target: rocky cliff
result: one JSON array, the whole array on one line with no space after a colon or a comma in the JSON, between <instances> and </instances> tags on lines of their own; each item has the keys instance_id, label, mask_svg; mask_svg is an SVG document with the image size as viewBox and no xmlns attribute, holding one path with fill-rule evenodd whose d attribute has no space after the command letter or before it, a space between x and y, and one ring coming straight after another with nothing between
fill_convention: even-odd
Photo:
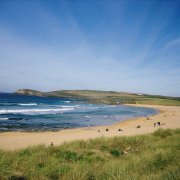
<instances>
[{"instance_id":1,"label":"rocky cliff","mask_svg":"<svg viewBox=\"0 0 180 180\"><path fill-rule=\"evenodd\" d=\"M45 93L39 91L28 89L20 89L18 90L14 93L19 94L25 95L36 96L45 96Z\"/></svg>"}]
</instances>

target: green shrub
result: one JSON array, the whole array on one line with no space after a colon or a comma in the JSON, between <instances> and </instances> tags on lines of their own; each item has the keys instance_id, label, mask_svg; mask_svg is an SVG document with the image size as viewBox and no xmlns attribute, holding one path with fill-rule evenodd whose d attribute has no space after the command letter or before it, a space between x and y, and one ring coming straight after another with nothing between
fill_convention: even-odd
<instances>
[{"instance_id":1,"label":"green shrub","mask_svg":"<svg viewBox=\"0 0 180 180\"><path fill-rule=\"evenodd\" d=\"M172 136L172 131L170 129L162 130L164 129L159 129L153 133L154 135L154 136L162 138L165 138L169 136Z\"/></svg>"},{"instance_id":2,"label":"green shrub","mask_svg":"<svg viewBox=\"0 0 180 180\"><path fill-rule=\"evenodd\" d=\"M124 155L124 152L116 149L111 149L113 150L110 150L111 155L115 157L120 157L118 156Z\"/></svg>"},{"instance_id":3,"label":"green shrub","mask_svg":"<svg viewBox=\"0 0 180 180\"><path fill-rule=\"evenodd\" d=\"M166 167L167 164L169 164L168 159L161 154L157 154L154 156L153 165L156 170L159 169L164 169L162 168Z\"/></svg>"},{"instance_id":4,"label":"green shrub","mask_svg":"<svg viewBox=\"0 0 180 180\"><path fill-rule=\"evenodd\" d=\"M76 153L77 152L67 151L60 151L58 154L58 158L61 158L65 160L72 161L76 161L84 159L83 158L83 156Z\"/></svg>"}]
</instances>

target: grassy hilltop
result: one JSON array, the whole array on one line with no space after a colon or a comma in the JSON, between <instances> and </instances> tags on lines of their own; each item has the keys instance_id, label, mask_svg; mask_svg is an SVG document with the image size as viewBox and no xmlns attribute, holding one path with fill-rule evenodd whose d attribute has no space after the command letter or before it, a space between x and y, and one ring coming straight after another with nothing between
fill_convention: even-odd
<instances>
[{"instance_id":1,"label":"grassy hilltop","mask_svg":"<svg viewBox=\"0 0 180 180\"><path fill-rule=\"evenodd\" d=\"M0 180L8 180L6 179L14 180L27 180L25 179L34 180L91 180L145 180L180 180L180 129L174 130L162 130L160 129L152 134L146 135L127 137L101 138L85 141L75 141L70 143L66 143L58 147L51 146L47 147L43 146L39 146L28 148L22 150L11 152L0 151Z\"/></svg>"},{"instance_id":2,"label":"grassy hilltop","mask_svg":"<svg viewBox=\"0 0 180 180\"><path fill-rule=\"evenodd\" d=\"M43 92L27 89L22 89L15 92L19 94L30 95L39 96L43 96L50 97L48 96L62 97L77 98L81 98L89 100L92 103L96 103L115 104L141 104L160 105L180 105L180 97L173 97L154 95L141 94L133 93L118 92L110 91L105 91L85 90L64 90L48 92Z\"/></svg>"}]
</instances>

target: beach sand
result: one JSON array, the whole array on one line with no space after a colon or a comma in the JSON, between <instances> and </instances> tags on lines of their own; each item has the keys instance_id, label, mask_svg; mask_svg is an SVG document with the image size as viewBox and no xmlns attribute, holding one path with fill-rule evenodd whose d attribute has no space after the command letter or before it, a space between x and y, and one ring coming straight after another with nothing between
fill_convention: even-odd
<instances>
[{"instance_id":1,"label":"beach sand","mask_svg":"<svg viewBox=\"0 0 180 180\"><path fill-rule=\"evenodd\" d=\"M153 132L159 128L169 128L173 129L180 128L180 107L176 106L168 106L146 105L131 105L133 106L146 107L158 109L160 113L156 115L148 117L144 117L136 118L113 124L108 126L92 127L87 128L68 129L55 132L6 132L0 133L0 149L9 150L15 150L23 148L30 146L42 144L50 145L52 141L54 145L59 145L65 142L69 142L75 140L83 140L101 137L126 136L142 134L149 133ZM159 122L164 125L154 127L154 123L156 123ZM117 131L121 129L124 131ZM137 128L138 125L141 128ZM108 129L108 131L105 130Z\"/></svg>"}]
</instances>

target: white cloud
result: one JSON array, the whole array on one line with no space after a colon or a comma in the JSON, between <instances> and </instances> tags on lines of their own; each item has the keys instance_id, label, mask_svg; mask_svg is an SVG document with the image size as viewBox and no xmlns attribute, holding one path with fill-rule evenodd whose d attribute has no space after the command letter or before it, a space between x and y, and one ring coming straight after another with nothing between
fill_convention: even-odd
<instances>
[{"instance_id":1,"label":"white cloud","mask_svg":"<svg viewBox=\"0 0 180 180\"><path fill-rule=\"evenodd\" d=\"M168 48L176 46L180 47L180 38L179 38L172 40L165 45L165 48Z\"/></svg>"}]
</instances>

